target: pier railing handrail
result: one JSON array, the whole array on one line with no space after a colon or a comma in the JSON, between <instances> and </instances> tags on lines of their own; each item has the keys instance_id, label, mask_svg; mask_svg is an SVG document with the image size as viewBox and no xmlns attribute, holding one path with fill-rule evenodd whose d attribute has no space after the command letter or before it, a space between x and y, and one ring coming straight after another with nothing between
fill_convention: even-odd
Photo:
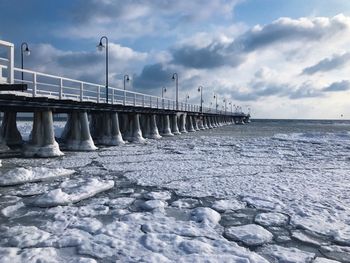
<instances>
[{"instance_id":1,"label":"pier railing handrail","mask_svg":"<svg viewBox=\"0 0 350 263\"><path fill-rule=\"evenodd\" d=\"M26 69L16 68L15 66L14 71L14 82L28 84L28 89L19 94L34 97L48 97L61 100L67 99L81 101L86 101L100 103L106 103L105 92L105 85L73 79ZM213 108L205 107L201 110L200 106L181 101L176 106L176 101L171 99L113 87L108 86L109 99L108 104L116 104L129 106L183 111L201 113L227 114L229 113ZM6 58L5 59L0 60L0 78L3 69L7 70L9 68L5 65L2 65L1 62L6 62ZM12 91L3 91L0 93L15 93ZM19 76L24 76L23 79Z\"/></svg>"}]
</instances>

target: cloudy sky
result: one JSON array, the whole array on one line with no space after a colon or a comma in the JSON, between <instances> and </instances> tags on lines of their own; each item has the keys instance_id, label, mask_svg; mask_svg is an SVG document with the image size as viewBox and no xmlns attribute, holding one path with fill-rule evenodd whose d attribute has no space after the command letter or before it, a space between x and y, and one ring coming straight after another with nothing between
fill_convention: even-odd
<instances>
[{"instance_id":1,"label":"cloudy sky","mask_svg":"<svg viewBox=\"0 0 350 263\"><path fill-rule=\"evenodd\" d=\"M19 67L20 45L24 40L29 44L31 55L25 58L25 67L52 74L56 74L97 83L104 84L104 54L95 50L100 38L103 34L109 37L110 59L110 86L122 88L122 75L129 74L132 79L127 88L140 92L159 95L163 86L168 88L167 97L175 98L175 84L170 78L175 71L179 74L180 99L184 99L188 93L191 103L199 103L198 86L203 86L204 105L214 102L213 94L217 94L221 105L224 98L246 109L250 107L254 118L350 118L350 18L350 1L346 0L207 0L80 0L43 1L39 0L0 0L1 15L0 24L0 39L16 43L16 62Z\"/></svg>"}]
</instances>

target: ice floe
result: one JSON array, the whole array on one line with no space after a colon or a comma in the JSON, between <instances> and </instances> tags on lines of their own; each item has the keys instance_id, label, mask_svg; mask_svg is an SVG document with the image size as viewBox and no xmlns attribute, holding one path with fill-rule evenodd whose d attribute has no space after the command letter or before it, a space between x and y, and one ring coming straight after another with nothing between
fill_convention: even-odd
<instances>
[{"instance_id":1,"label":"ice floe","mask_svg":"<svg viewBox=\"0 0 350 263\"><path fill-rule=\"evenodd\" d=\"M192 221L193 220L197 222L202 222L212 224L218 224L219 220L220 222L221 217L219 213L212 209L207 207L198 207L194 209L193 209L191 213L192 217Z\"/></svg>"},{"instance_id":2,"label":"ice floe","mask_svg":"<svg viewBox=\"0 0 350 263\"><path fill-rule=\"evenodd\" d=\"M285 225L288 221L288 216L285 215L280 213L261 213L257 215L256 216L254 220L257 223L264 226L278 226Z\"/></svg>"},{"instance_id":3,"label":"ice floe","mask_svg":"<svg viewBox=\"0 0 350 263\"><path fill-rule=\"evenodd\" d=\"M237 210L241 209L245 207L245 204L237 200L234 199L230 200L216 200L212 206L213 209L219 212L224 212L230 210Z\"/></svg>"},{"instance_id":4,"label":"ice floe","mask_svg":"<svg viewBox=\"0 0 350 263\"><path fill-rule=\"evenodd\" d=\"M235 226L227 228L226 228L224 233L227 238L237 241L240 241L249 246L256 246L271 242L273 235L268 231L262 227L258 225L253 224L249 224L247 225L239 226Z\"/></svg>"},{"instance_id":5,"label":"ice floe","mask_svg":"<svg viewBox=\"0 0 350 263\"><path fill-rule=\"evenodd\" d=\"M268 245L270 246L263 247L259 253L260 253L268 257L273 262L294 263L305 263L312 262L316 254L304 251L303 251L299 249L290 247L290 248L283 247L276 245Z\"/></svg>"},{"instance_id":6,"label":"ice floe","mask_svg":"<svg viewBox=\"0 0 350 263\"><path fill-rule=\"evenodd\" d=\"M89 198L99 193L110 189L114 187L114 181L110 180L102 180L95 178L92 178L84 180L78 180L74 182L71 180L67 183L62 183L60 188L49 191L49 192L39 196L33 201L33 205L43 207L47 207L61 205L65 205L81 201L81 200Z\"/></svg>"},{"instance_id":7,"label":"ice floe","mask_svg":"<svg viewBox=\"0 0 350 263\"><path fill-rule=\"evenodd\" d=\"M30 182L37 182L57 178L57 177L68 176L74 173L76 171L60 168L54 168L36 167L31 168L15 168L8 171L4 173L0 173L0 186L7 186L27 183Z\"/></svg>"}]
</instances>

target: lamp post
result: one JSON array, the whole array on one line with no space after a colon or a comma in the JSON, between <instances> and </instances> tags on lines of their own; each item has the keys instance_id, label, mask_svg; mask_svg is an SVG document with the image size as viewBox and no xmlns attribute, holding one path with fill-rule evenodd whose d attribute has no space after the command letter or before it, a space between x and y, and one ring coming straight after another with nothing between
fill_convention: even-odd
<instances>
[{"instance_id":1,"label":"lamp post","mask_svg":"<svg viewBox=\"0 0 350 263\"><path fill-rule=\"evenodd\" d=\"M226 105L227 101L225 98L223 101L225 104L225 116L227 112L226 110L227 108L227 103Z\"/></svg>"},{"instance_id":2,"label":"lamp post","mask_svg":"<svg viewBox=\"0 0 350 263\"><path fill-rule=\"evenodd\" d=\"M162 93L161 91L162 101L162 105L164 109L164 93L166 93L167 89L164 87L162 87Z\"/></svg>"},{"instance_id":3,"label":"lamp post","mask_svg":"<svg viewBox=\"0 0 350 263\"><path fill-rule=\"evenodd\" d=\"M106 51L106 78L105 82L106 90L106 103L108 103L108 38L106 36L102 36L98 45L97 46L98 50L101 51L102 51L104 47ZM105 40L106 44L107 45L103 45L102 40L103 42L103 38Z\"/></svg>"},{"instance_id":4,"label":"lamp post","mask_svg":"<svg viewBox=\"0 0 350 263\"><path fill-rule=\"evenodd\" d=\"M164 86L162 89L162 93L160 94L162 94L162 98L164 98L164 92L165 94L167 90Z\"/></svg>"},{"instance_id":5,"label":"lamp post","mask_svg":"<svg viewBox=\"0 0 350 263\"><path fill-rule=\"evenodd\" d=\"M203 87L201 86L198 87L198 92L201 92L201 96L200 107L200 112L203 113L203 100L202 95Z\"/></svg>"},{"instance_id":6,"label":"lamp post","mask_svg":"<svg viewBox=\"0 0 350 263\"><path fill-rule=\"evenodd\" d=\"M178 110L178 75L175 71L175 73L173 73L172 80L176 81L175 82L176 88L176 110Z\"/></svg>"},{"instance_id":7,"label":"lamp post","mask_svg":"<svg viewBox=\"0 0 350 263\"><path fill-rule=\"evenodd\" d=\"M189 99L189 95L187 94L185 98L185 110L188 110L187 100Z\"/></svg>"},{"instance_id":8,"label":"lamp post","mask_svg":"<svg viewBox=\"0 0 350 263\"><path fill-rule=\"evenodd\" d=\"M21 45L21 64L22 74L21 72L22 77L22 81L23 83L24 75L23 71L24 65L24 60L23 55L29 56L30 55L30 51L27 43L25 42L24 41Z\"/></svg>"},{"instance_id":9,"label":"lamp post","mask_svg":"<svg viewBox=\"0 0 350 263\"><path fill-rule=\"evenodd\" d=\"M218 97L215 93L214 98L215 100L216 98L216 113L218 109L218 105L219 106L217 102L218 98Z\"/></svg>"},{"instance_id":10,"label":"lamp post","mask_svg":"<svg viewBox=\"0 0 350 263\"><path fill-rule=\"evenodd\" d=\"M129 75L125 74L127 75L124 75L123 81L124 79L123 84L124 90L126 90L126 82L129 82L130 80Z\"/></svg>"}]
</instances>

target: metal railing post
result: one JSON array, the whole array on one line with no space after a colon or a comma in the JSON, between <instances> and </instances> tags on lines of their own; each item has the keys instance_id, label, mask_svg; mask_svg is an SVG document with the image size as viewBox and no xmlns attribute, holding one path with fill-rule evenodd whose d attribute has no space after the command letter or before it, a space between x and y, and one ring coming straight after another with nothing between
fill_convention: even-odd
<instances>
[{"instance_id":1,"label":"metal railing post","mask_svg":"<svg viewBox=\"0 0 350 263\"><path fill-rule=\"evenodd\" d=\"M83 84L84 86L83 82L80 82L80 101L83 101Z\"/></svg>"},{"instance_id":2,"label":"metal railing post","mask_svg":"<svg viewBox=\"0 0 350 263\"><path fill-rule=\"evenodd\" d=\"M134 92L134 98L133 105L136 106L136 94Z\"/></svg>"},{"instance_id":3,"label":"metal railing post","mask_svg":"<svg viewBox=\"0 0 350 263\"><path fill-rule=\"evenodd\" d=\"M37 89L37 77L36 73L33 73L33 85L32 96L35 97L36 97Z\"/></svg>"},{"instance_id":4,"label":"metal railing post","mask_svg":"<svg viewBox=\"0 0 350 263\"><path fill-rule=\"evenodd\" d=\"M144 108L145 104L145 95L143 95L142 100L142 105Z\"/></svg>"},{"instance_id":5,"label":"metal railing post","mask_svg":"<svg viewBox=\"0 0 350 263\"><path fill-rule=\"evenodd\" d=\"M114 104L114 89L112 89L112 104Z\"/></svg>"},{"instance_id":6,"label":"metal railing post","mask_svg":"<svg viewBox=\"0 0 350 263\"><path fill-rule=\"evenodd\" d=\"M60 78L60 82L59 93L59 99L61 100L63 96L63 80L64 79Z\"/></svg>"},{"instance_id":7,"label":"metal railing post","mask_svg":"<svg viewBox=\"0 0 350 263\"><path fill-rule=\"evenodd\" d=\"M126 103L126 91L124 90L123 104L125 107Z\"/></svg>"},{"instance_id":8,"label":"metal railing post","mask_svg":"<svg viewBox=\"0 0 350 263\"><path fill-rule=\"evenodd\" d=\"M97 89L97 103L100 103L100 90L101 86L98 86Z\"/></svg>"}]
</instances>

